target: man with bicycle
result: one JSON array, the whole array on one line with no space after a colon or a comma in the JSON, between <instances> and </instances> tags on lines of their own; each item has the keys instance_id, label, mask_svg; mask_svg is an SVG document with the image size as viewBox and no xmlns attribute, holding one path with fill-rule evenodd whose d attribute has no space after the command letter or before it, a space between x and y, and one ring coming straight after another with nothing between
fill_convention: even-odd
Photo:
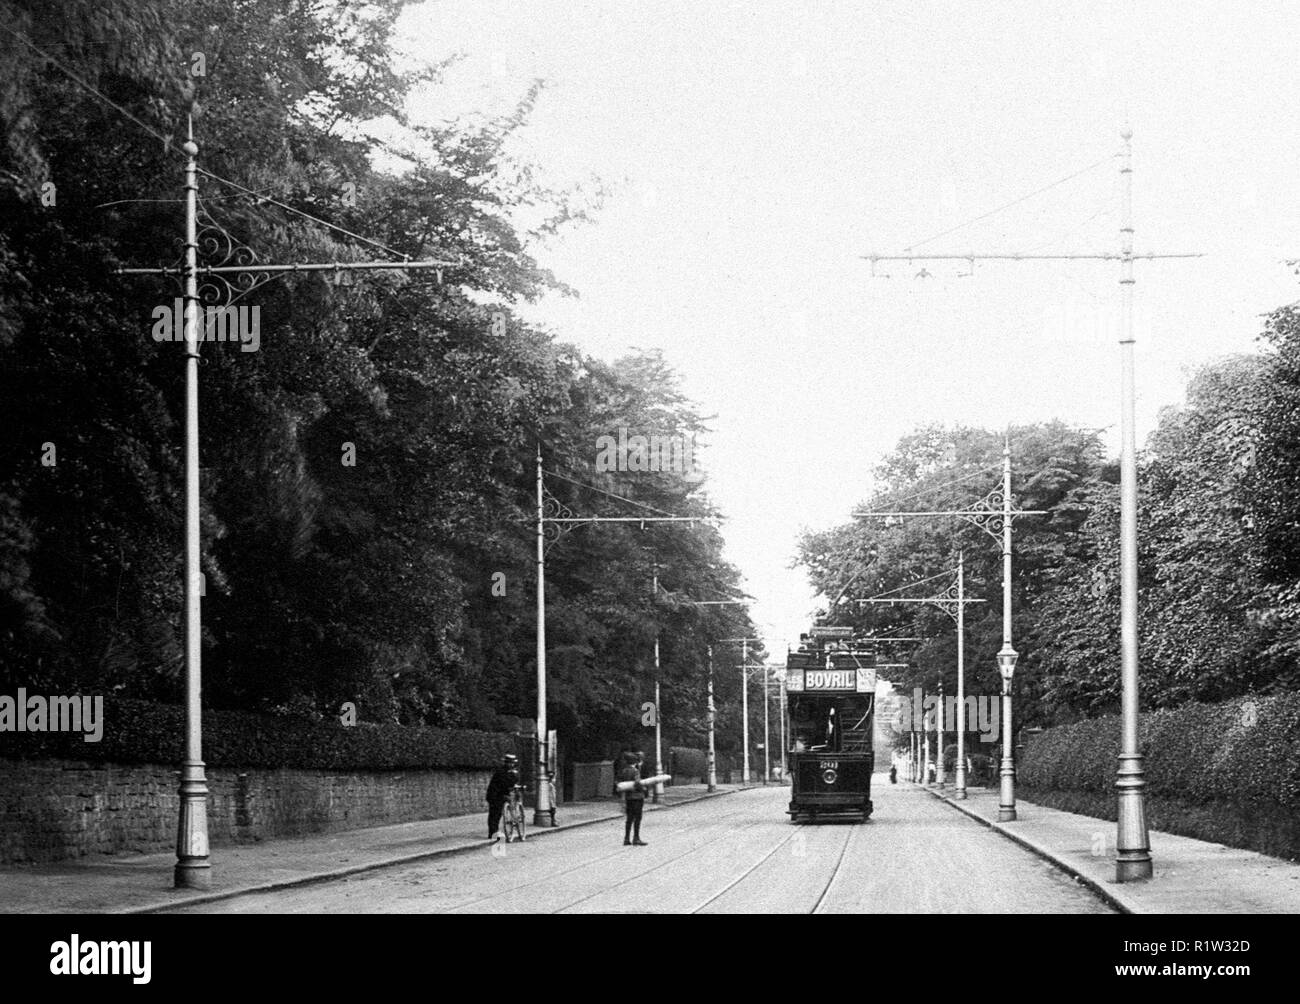
<instances>
[{"instance_id":1,"label":"man with bicycle","mask_svg":"<svg viewBox=\"0 0 1300 1004\"><path fill-rule=\"evenodd\" d=\"M497 839L504 806L514 788L519 782L518 757L513 754L504 754L500 767L492 774L486 794L486 799L488 806L488 840Z\"/></svg>"}]
</instances>

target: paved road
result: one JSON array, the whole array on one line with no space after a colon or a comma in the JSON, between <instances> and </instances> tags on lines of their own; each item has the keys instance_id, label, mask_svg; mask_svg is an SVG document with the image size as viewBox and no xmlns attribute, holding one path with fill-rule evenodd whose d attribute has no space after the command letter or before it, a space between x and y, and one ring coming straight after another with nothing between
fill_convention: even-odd
<instances>
[{"instance_id":1,"label":"paved road","mask_svg":"<svg viewBox=\"0 0 1300 1004\"><path fill-rule=\"evenodd\" d=\"M672 913L936 913L941 912L1106 913L1110 908L1041 859L917 789L876 778L876 813L868 824L832 823L793 826L783 812L788 796L785 787L752 790L647 814L643 831L648 847L622 847L622 823L601 823L525 843L444 857L276 893L249 895L176 912L353 913L667 912Z\"/></svg>"}]
</instances>

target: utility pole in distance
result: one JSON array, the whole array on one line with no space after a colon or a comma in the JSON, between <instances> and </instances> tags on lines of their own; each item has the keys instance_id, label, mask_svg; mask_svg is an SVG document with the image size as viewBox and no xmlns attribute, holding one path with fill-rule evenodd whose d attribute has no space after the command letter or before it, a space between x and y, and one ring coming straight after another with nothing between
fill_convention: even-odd
<instances>
[{"instance_id":1,"label":"utility pole in distance","mask_svg":"<svg viewBox=\"0 0 1300 1004\"><path fill-rule=\"evenodd\" d=\"M644 523L685 523L712 522L712 517L685 517L668 515L603 517L578 515L550 492L545 485L540 440L536 450L536 559L537 565L536 610L537 715L539 778L545 778L548 760L546 723L545 560L546 553L564 535L579 526L600 523L636 523L644 527ZM538 783L534 814L534 826L554 825L549 813L550 806L545 804L547 787ZM656 623L655 658L655 698L656 758L661 756L659 730L658 628ZM578 481L581 486L615 498L621 497ZM658 803L663 784L655 784L652 800ZM656 570L653 590L658 591ZM662 772L662 762L655 768Z\"/></svg>"},{"instance_id":2,"label":"utility pole in distance","mask_svg":"<svg viewBox=\"0 0 1300 1004\"><path fill-rule=\"evenodd\" d=\"M707 648L708 668L707 695L708 757L708 789L711 793L716 790L716 760L714 740L715 708L713 698L713 679L712 644ZM665 589L664 592L674 604L699 607L734 605L748 606L753 599L685 600L677 599L676 595ZM656 681L655 699L656 707L656 746L658 751L660 740L658 725L659 718L657 712L659 700L659 642L658 629L656 624L655 657ZM656 600L660 591L658 583L657 572L658 565L654 564L655 574L653 590ZM663 785L656 785L654 801L658 801L658 794Z\"/></svg>"},{"instance_id":3,"label":"utility pole in distance","mask_svg":"<svg viewBox=\"0 0 1300 1004\"><path fill-rule=\"evenodd\" d=\"M742 647L742 763L742 779L745 784L750 783L749 748L748 691L748 643L763 640L756 637L720 639L725 642L740 643Z\"/></svg>"},{"instance_id":4,"label":"utility pole in distance","mask_svg":"<svg viewBox=\"0 0 1300 1004\"><path fill-rule=\"evenodd\" d=\"M708 792L715 792L717 785L715 739L715 725L716 713L714 700L713 679L713 647L709 644L707 653L708 663L708 693L707 697L708 747L708 765L707 788Z\"/></svg>"},{"instance_id":5,"label":"utility pole in distance","mask_svg":"<svg viewBox=\"0 0 1300 1004\"><path fill-rule=\"evenodd\" d=\"M966 775L964 767L964 745L963 732L965 725L963 702L964 698L964 609L966 604L986 602L982 599L965 597L963 552L959 551L958 564L952 584L939 596L916 598L868 598L855 601L862 604L901 604L916 603L927 604L941 610L953 620L957 629L958 676L957 717L956 725L958 738L955 798L966 799ZM942 738L940 738L940 762L936 775L940 788L944 786L942 767ZM942 697L942 677L940 679L939 729L942 737L943 710ZM929 580L924 579L909 585L919 585ZM897 592L910 586L903 586L891 591Z\"/></svg>"},{"instance_id":6,"label":"utility pole in distance","mask_svg":"<svg viewBox=\"0 0 1300 1004\"><path fill-rule=\"evenodd\" d=\"M716 792L717 782L715 736L716 708L714 700L713 659L713 648L711 644L707 646L708 677L707 682L707 718L708 740L707 763L707 791ZM725 600L679 601L694 606L749 605L752 600L744 599L729 599Z\"/></svg>"}]
</instances>

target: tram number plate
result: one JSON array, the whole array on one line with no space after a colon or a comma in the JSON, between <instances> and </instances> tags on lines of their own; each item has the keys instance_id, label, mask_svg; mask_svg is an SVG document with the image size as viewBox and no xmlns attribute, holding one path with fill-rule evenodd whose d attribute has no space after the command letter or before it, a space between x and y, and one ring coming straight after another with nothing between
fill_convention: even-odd
<instances>
[{"instance_id":1,"label":"tram number plate","mask_svg":"<svg viewBox=\"0 0 1300 1004\"><path fill-rule=\"evenodd\" d=\"M819 765L819 769L824 770L830 769L833 770L838 770L839 766L838 761L822 760Z\"/></svg>"}]
</instances>

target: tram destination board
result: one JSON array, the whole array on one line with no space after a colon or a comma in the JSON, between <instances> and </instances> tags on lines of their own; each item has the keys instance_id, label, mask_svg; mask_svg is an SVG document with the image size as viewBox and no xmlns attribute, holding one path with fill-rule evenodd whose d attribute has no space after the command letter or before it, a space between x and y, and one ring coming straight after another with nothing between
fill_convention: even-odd
<instances>
[{"instance_id":1,"label":"tram destination board","mask_svg":"<svg viewBox=\"0 0 1300 1004\"><path fill-rule=\"evenodd\" d=\"M816 639L827 639L846 640L852 638L853 630L850 626L812 626L809 632L809 637Z\"/></svg>"}]
</instances>

